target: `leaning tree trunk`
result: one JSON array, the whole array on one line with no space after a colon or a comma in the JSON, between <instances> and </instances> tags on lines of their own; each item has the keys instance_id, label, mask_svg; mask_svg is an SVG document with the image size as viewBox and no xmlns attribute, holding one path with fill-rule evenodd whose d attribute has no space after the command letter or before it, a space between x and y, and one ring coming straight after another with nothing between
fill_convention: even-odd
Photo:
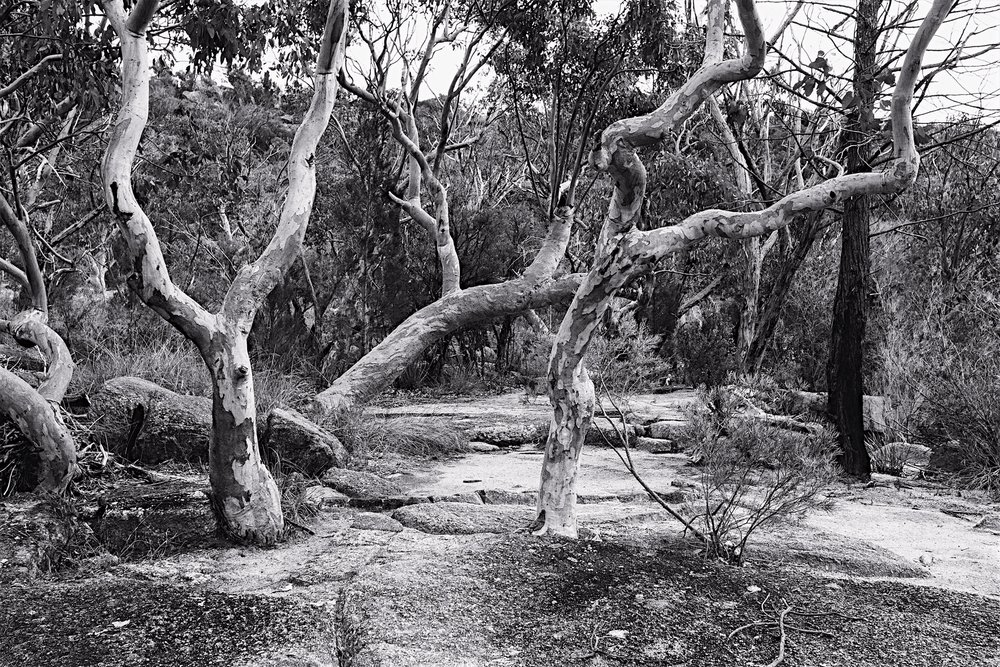
<instances>
[{"instance_id":1,"label":"leaning tree trunk","mask_svg":"<svg viewBox=\"0 0 1000 667\"><path fill-rule=\"evenodd\" d=\"M871 463L865 442L863 411L864 379L863 359L870 275L870 225L872 201L870 196L863 194L846 200L842 220L842 243L837 288L834 302L830 358L827 371L828 385L828 411L836 426L842 451L837 460L848 475L867 480L871 473ZM876 92L878 67L876 56L879 33L877 23L882 0L859 0L856 17L854 90L857 104L849 115L845 134L848 145L846 152L847 171L852 174L870 172L871 146L876 128L873 113Z\"/></svg>"},{"instance_id":2,"label":"leaning tree trunk","mask_svg":"<svg viewBox=\"0 0 1000 667\"><path fill-rule=\"evenodd\" d=\"M35 450L29 454L30 468L25 471L33 486L35 492L63 494L78 471L76 450L74 440L57 413L58 409L21 378L6 369L0 368L0 411L16 425L23 435L35 445Z\"/></svg>"},{"instance_id":3,"label":"leaning tree trunk","mask_svg":"<svg viewBox=\"0 0 1000 667\"><path fill-rule=\"evenodd\" d=\"M370 398L393 382L431 346L442 338L463 328L499 317L519 314L528 310L570 300L582 280L582 274L571 274L557 278L553 277L568 244L575 212L569 207L560 207L552 220L544 243L533 261L520 277L501 283L452 290L436 301L415 312L314 399L314 410L326 414L336 414Z\"/></svg>"},{"instance_id":4,"label":"leaning tree trunk","mask_svg":"<svg viewBox=\"0 0 1000 667\"><path fill-rule=\"evenodd\" d=\"M599 146L591 153L591 165L610 174L616 185L598 243L595 264L577 292L554 343L549 370L553 409L539 496L538 532L576 537L577 529L572 507L575 496L576 469L582 440L588 427L592 398L582 360L611 298L629 280L649 270L656 261L689 248L707 237L743 239L767 234L784 227L807 212L823 210L859 194L896 194L914 183L921 161L915 147L910 107L923 56L933 36L950 12L951 0L936 0L905 54L891 105L894 159L883 172L846 174L792 193L759 212L733 212L715 209L698 212L676 225L642 232L636 226L645 186L646 172L634 149L659 143L693 114L722 85L754 77L764 66L765 43L753 0L735 0L748 49L743 58L717 62L706 56L706 64L656 110L644 116L616 121L602 133ZM721 39L722 2L710 2L708 40ZM706 46L706 54L717 51Z\"/></svg>"}]
</instances>

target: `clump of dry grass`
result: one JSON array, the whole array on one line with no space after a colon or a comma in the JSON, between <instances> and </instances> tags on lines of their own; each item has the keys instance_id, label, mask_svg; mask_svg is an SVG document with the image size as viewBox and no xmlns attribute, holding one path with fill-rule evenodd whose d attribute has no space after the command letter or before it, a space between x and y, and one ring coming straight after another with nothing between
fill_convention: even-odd
<instances>
[{"instance_id":1,"label":"clump of dry grass","mask_svg":"<svg viewBox=\"0 0 1000 667\"><path fill-rule=\"evenodd\" d=\"M323 426L333 432L357 458L364 459L370 456L383 456L390 454L418 457L438 457L469 451L469 441L464 432L454 426L446 419L431 417L413 417L381 418L368 416L358 411L352 411L327 422Z\"/></svg>"}]
</instances>

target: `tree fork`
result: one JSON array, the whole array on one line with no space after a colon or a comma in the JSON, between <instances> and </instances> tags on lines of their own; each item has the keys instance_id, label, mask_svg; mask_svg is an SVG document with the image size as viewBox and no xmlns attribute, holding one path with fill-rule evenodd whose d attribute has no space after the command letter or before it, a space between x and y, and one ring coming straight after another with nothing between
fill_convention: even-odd
<instances>
[{"instance_id":1,"label":"tree fork","mask_svg":"<svg viewBox=\"0 0 1000 667\"><path fill-rule=\"evenodd\" d=\"M316 66L312 101L294 137L288 160L289 186L274 235L259 257L252 264L243 266L226 293L219 311L211 314L172 282L152 224L136 200L131 185L131 168L148 117L150 68L145 32L155 12L157 0L139 0L127 16L121 0L104 0L105 11L122 44L122 101L101 168L105 197L126 239L134 268L128 282L143 302L196 344L209 370L213 385L213 426L210 453L211 500L222 532L237 540L271 545L283 536L284 524L277 485L261 460L256 431L256 405L247 341L257 310L300 254L316 191L315 151L330 119L337 92L337 75L343 66L349 3L345 0L331 0Z\"/></svg>"}]
</instances>

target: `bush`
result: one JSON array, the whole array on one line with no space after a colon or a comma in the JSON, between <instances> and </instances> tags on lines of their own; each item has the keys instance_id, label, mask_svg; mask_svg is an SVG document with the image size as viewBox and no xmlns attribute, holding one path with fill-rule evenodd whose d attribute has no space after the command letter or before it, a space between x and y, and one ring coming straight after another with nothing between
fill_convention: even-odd
<instances>
[{"instance_id":1,"label":"bush","mask_svg":"<svg viewBox=\"0 0 1000 667\"><path fill-rule=\"evenodd\" d=\"M971 359L955 358L940 371L928 388L923 409L924 422L918 429L919 438L933 449L946 443L957 450L959 465L958 480L971 487L984 490L1000 500L1000 362L994 357Z\"/></svg>"},{"instance_id":2,"label":"bush","mask_svg":"<svg viewBox=\"0 0 1000 667\"><path fill-rule=\"evenodd\" d=\"M736 358L732 334L732 327L723 314L713 308L702 309L695 307L679 322L674 334L674 357L687 382L695 386L703 385L713 387L723 384L736 365Z\"/></svg>"},{"instance_id":3,"label":"bush","mask_svg":"<svg viewBox=\"0 0 1000 667\"><path fill-rule=\"evenodd\" d=\"M587 353L585 364L596 386L617 395L623 395L651 388L668 375L668 363L657 354L660 339L649 332L645 325L637 324L631 316L624 316L612 327L607 327L595 337Z\"/></svg>"},{"instance_id":4,"label":"bush","mask_svg":"<svg viewBox=\"0 0 1000 667\"><path fill-rule=\"evenodd\" d=\"M822 492L836 477L834 458L837 451L836 438L832 433L805 434L776 428L738 414L739 399L724 389L702 391L703 408L692 413L690 422L682 439L701 467L700 483L701 499L690 503L694 526L704 537L707 555L738 564L742 562L748 541L755 532L763 526L800 518L808 511L826 505Z\"/></svg>"}]
</instances>

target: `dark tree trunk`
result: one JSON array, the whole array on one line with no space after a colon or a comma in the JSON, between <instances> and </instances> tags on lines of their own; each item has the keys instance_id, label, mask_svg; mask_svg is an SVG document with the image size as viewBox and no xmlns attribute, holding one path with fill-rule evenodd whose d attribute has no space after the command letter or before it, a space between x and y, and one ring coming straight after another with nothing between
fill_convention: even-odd
<instances>
[{"instance_id":1,"label":"dark tree trunk","mask_svg":"<svg viewBox=\"0 0 1000 667\"><path fill-rule=\"evenodd\" d=\"M866 325L866 308L870 276L870 251L869 238L872 200L869 195L848 198L844 204L841 254L837 288L834 305L830 360L827 371L828 387L828 411L837 428L842 451L837 460L848 475L864 479L871 476L871 464L865 443L863 412L863 349ZM872 112L876 90L878 16L882 0L859 0L855 33L855 54L854 93L857 103L848 116L845 132L847 141L846 164L849 173L870 172L870 140L876 124Z\"/></svg>"},{"instance_id":2,"label":"dark tree trunk","mask_svg":"<svg viewBox=\"0 0 1000 667\"><path fill-rule=\"evenodd\" d=\"M764 300L755 330L746 355L746 367L752 373L760 373L766 353L771 343L795 277L807 257L816 238L823 227L823 213L819 212L810 214L798 237L790 255L784 260L776 277Z\"/></svg>"}]
</instances>

